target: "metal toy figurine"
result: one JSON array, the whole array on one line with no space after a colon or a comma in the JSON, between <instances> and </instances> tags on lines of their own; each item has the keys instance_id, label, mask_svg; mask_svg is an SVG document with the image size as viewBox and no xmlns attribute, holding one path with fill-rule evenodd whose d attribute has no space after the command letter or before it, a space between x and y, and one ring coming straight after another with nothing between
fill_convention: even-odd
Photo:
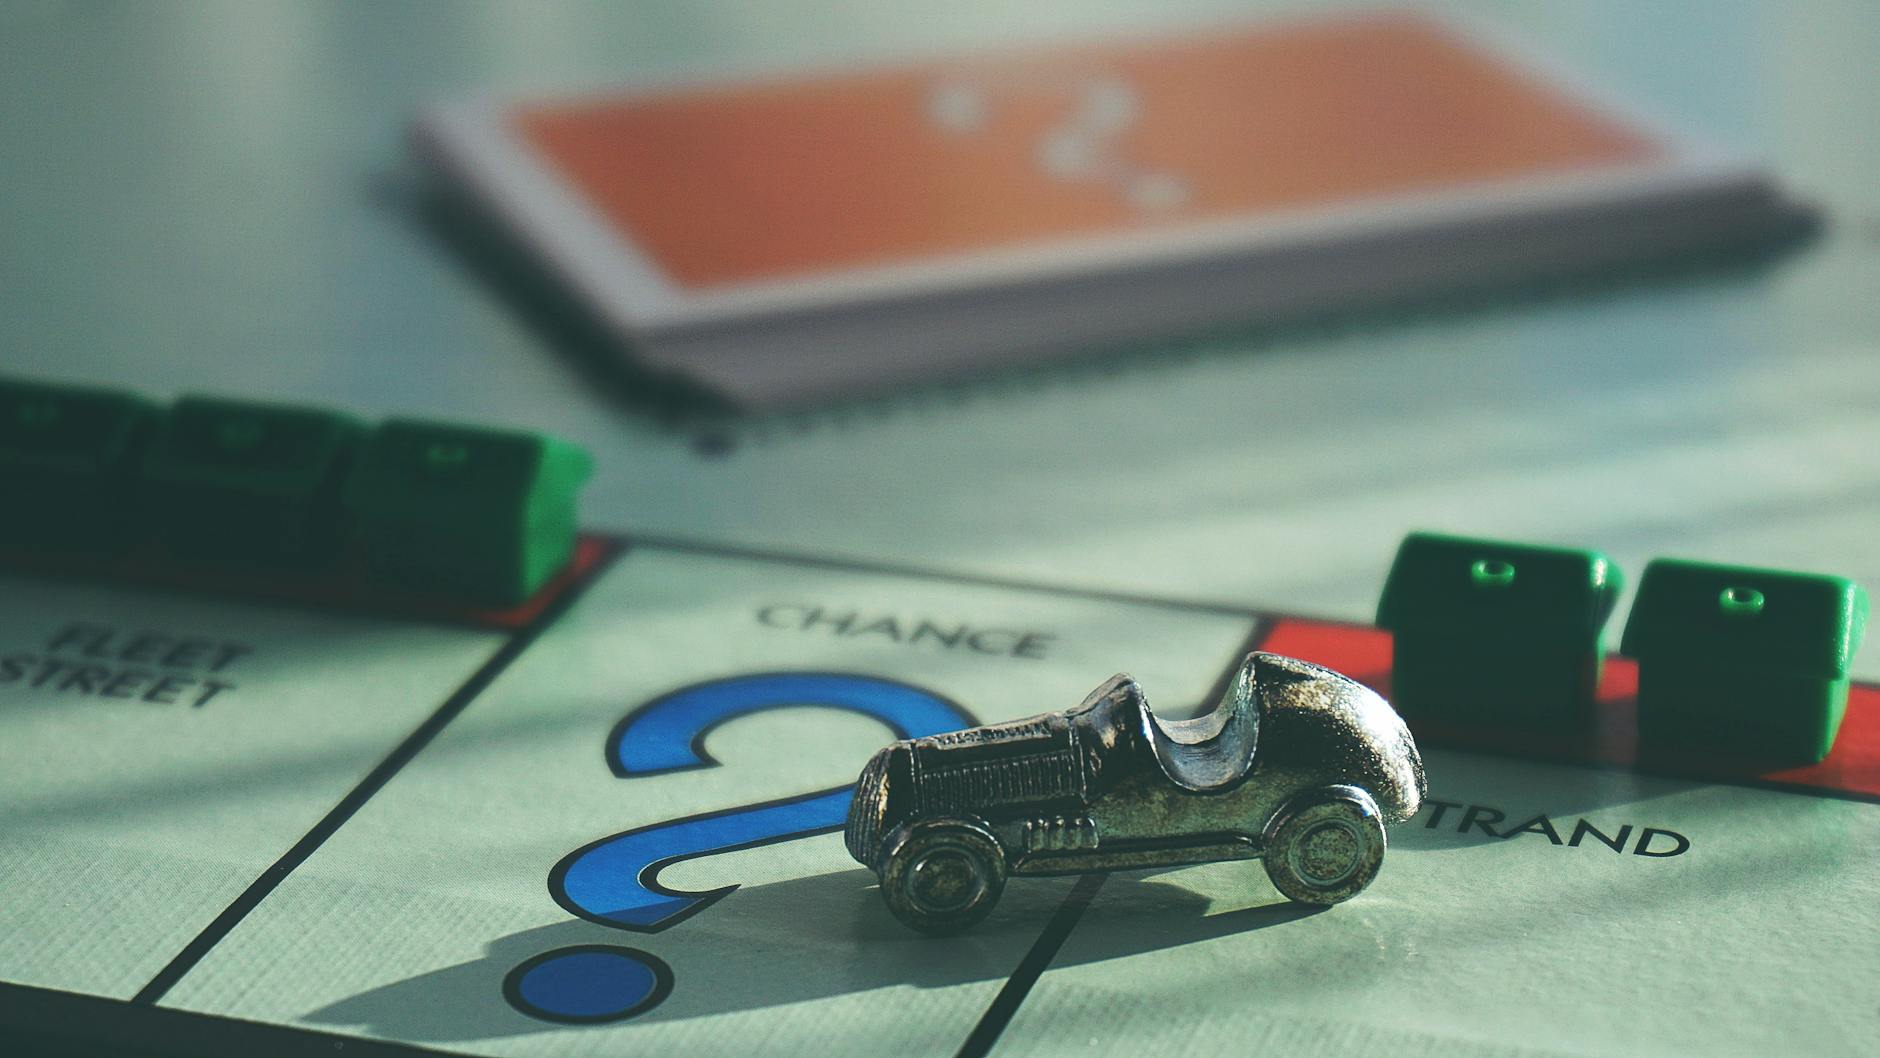
<instances>
[{"instance_id":1,"label":"metal toy figurine","mask_svg":"<svg viewBox=\"0 0 1880 1058\"><path fill-rule=\"evenodd\" d=\"M1404 722L1383 698L1342 674L1296 659L1256 651L1247 657L1215 710L1191 720L1156 719L1137 684L1124 674L1108 680L1073 710L894 743L871 758L858 780L844 835L851 855L877 873L885 903L905 924L926 933L949 933L969 927L992 910L1009 874L1051 875L1261 858L1276 889L1295 902L1328 906L1353 897L1376 877L1387 845L1384 824L1409 820L1427 791L1422 762Z\"/></svg>"}]
</instances>

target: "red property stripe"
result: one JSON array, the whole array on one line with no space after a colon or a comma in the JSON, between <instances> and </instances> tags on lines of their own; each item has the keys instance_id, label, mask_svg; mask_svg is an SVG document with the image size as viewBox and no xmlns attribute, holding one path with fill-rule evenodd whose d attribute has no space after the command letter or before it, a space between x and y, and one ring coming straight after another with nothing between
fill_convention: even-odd
<instances>
[{"instance_id":1,"label":"red property stripe","mask_svg":"<svg viewBox=\"0 0 1880 1058\"><path fill-rule=\"evenodd\" d=\"M568 564L532 597L514 607L487 609L470 607L445 599L388 588L373 581L358 554L343 555L333 566L311 571L256 571L174 559L153 550L132 551L116 558L42 553L0 555L0 568L50 575L118 581L228 597L292 603L328 609L430 620L479 628L514 630L525 627L620 545L604 535L582 535Z\"/></svg>"},{"instance_id":2,"label":"red property stripe","mask_svg":"<svg viewBox=\"0 0 1880 1058\"><path fill-rule=\"evenodd\" d=\"M1850 690L1845 716L1831 754L1820 763L1774 771L1710 754L1640 760L1637 741L1636 661L1616 655L1608 655L1599 688L1595 730L1582 735L1548 736L1542 742L1531 732L1452 727L1419 720L1413 726L1418 739L1432 745L1575 763L1588 763L1706 780L1744 782L1880 798L1880 685L1854 684ZM1389 632L1370 626L1290 617L1272 618L1260 649L1312 661L1348 675L1389 697L1392 641Z\"/></svg>"}]
</instances>

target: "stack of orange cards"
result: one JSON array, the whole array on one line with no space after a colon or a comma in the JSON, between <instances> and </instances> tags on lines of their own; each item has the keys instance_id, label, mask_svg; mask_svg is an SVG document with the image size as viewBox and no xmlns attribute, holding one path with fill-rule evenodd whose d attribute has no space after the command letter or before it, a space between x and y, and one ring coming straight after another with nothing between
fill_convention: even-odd
<instances>
[{"instance_id":1,"label":"stack of orange cards","mask_svg":"<svg viewBox=\"0 0 1880 1058\"><path fill-rule=\"evenodd\" d=\"M776 407L1087 349L1767 238L1792 229L1797 212L1758 165L1695 144L1595 96L1484 32L1401 12L1271 23L1183 38L1052 47L899 66L605 94L557 102L460 104L426 112L415 130L421 152L445 177L484 204L619 333L623 354L661 372L677 372L745 407Z\"/></svg>"}]
</instances>

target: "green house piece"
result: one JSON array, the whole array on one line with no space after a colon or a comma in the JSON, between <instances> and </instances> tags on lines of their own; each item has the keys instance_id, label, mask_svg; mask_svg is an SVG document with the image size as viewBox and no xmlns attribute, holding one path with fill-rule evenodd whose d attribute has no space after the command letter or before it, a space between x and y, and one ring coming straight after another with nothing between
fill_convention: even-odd
<instances>
[{"instance_id":1,"label":"green house piece","mask_svg":"<svg viewBox=\"0 0 1880 1058\"><path fill-rule=\"evenodd\" d=\"M305 567L331 560L342 544L341 484L356 452L361 429L353 419L330 411L189 396L176 402L156 433L143 465L144 506L164 541L176 554L281 567Z\"/></svg>"},{"instance_id":2,"label":"green house piece","mask_svg":"<svg viewBox=\"0 0 1880 1058\"><path fill-rule=\"evenodd\" d=\"M1657 559L1647 567L1624 632L1622 651L1639 662L1638 721L1641 748L1649 753L1719 751L1740 759L1774 765L1820 761L1831 749L1845 710L1850 662L1863 636L1868 610L1868 597L1856 583L1834 576Z\"/></svg>"},{"instance_id":3,"label":"green house piece","mask_svg":"<svg viewBox=\"0 0 1880 1058\"><path fill-rule=\"evenodd\" d=\"M576 541L578 492L592 470L586 450L543 435L456 425L393 419L378 426L367 443L348 495L373 576L389 583L466 602L491 605L515 604L528 598L569 561Z\"/></svg>"},{"instance_id":4,"label":"green house piece","mask_svg":"<svg viewBox=\"0 0 1880 1058\"><path fill-rule=\"evenodd\" d=\"M1619 570L1598 552L1412 532L1402 541L1380 601L1376 622L1393 633L1392 698L1404 715L1458 725L1562 732L1589 729L1603 658L1603 629L1622 587Z\"/></svg>"},{"instance_id":5,"label":"green house piece","mask_svg":"<svg viewBox=\"0 0 1880 1058\"><path fill-rule=\"evenodd\" d=\"M128 542L136 529L134 484L138 459L156 416L156 408L133 395L110 390L0 379L0 491L7 514L0 518L0 545L17 548L94 552L112 550Z\"/></svg>"}]
</instances>

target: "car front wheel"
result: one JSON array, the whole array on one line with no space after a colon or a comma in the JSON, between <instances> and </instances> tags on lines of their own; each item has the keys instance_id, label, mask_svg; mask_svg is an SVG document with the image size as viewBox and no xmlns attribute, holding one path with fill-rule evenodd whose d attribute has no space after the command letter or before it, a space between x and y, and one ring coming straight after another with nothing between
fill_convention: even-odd
<instances>
[{"instance_id":1,"label":"car front wheel","mask_svg":"<svg viewBox=\"0 0 1880 1058\"><path fill-rule=\"evenodd\" d=\"M1378 873L1386 848L1386 836L1379 810L1371 796L1358 787L1329 786L1296 797L1276 812L1266 829L1263 861L1272 883L1286 897L1301 904L1332 905L1351 898L1364 889Z\"/></svg>"},{"instance_id":2,"label":"car front wheel","mask_svg":"<svg viewBox=\"0 0 1880 1058\"><path fill-rule=\"evenodd\" d=\"M1002 893L1006 875L1005 859L996 839L978 822L960 819L921 820L895 828L885 840L879 876L882 895L890 910L906 925L929 934L953 933L975 924L989 913Z\"/></svg>"}]
</instances>

